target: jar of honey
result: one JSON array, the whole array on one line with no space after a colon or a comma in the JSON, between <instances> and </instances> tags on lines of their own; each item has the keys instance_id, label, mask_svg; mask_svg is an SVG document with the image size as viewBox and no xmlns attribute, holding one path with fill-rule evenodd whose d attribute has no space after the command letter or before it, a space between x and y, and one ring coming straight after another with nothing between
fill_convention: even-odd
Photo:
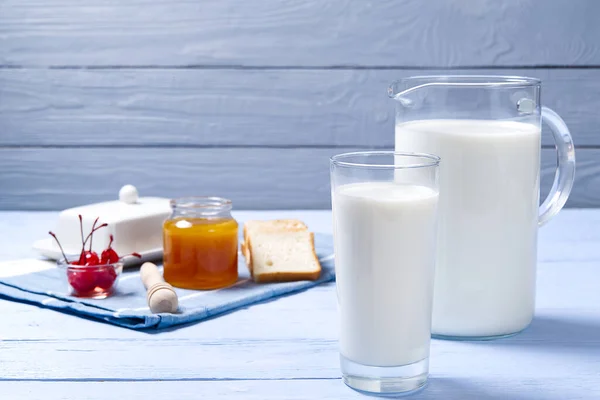
<instances>
[{"instance_id":1,"label":"jar of honey","mask_svg":"<svg viewBox=\"0 0 600 400\"><path fill-rule=\"evenodd\" d=\"M227 199L214 197L189 197L171 200L172 214L163 226L164 258L164 279L172 285L180 288L208 290L226 287L236 282L238 278L238 222L231 216L232 202Z\"/></svg>"}]
</instances>

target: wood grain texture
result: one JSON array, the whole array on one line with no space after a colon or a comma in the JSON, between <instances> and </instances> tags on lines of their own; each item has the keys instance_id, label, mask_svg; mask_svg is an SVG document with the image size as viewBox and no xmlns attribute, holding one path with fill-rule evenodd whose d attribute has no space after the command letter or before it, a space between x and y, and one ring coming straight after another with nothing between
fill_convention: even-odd
<instances>
[{"instance_id":1,"label":"wood grain texture","mask_svg":"<svg viewBox=\"0 0 600 400\"><path fill-rule=\"evenodd\" d=\"M142 196L180 197L186 195L217 195L232 199L234 207L244 209L313 208L326 207L329 201L329 157L336 153L336 149L128 149L82 149L0 149L0 186L2 193L0 200L0 209L60 209L67 205L84 204L101 200L116 199L120 186L129 183L134 184Z\"/></svg>"},{"instance_id":2,"label":"wood grain texture","mask_svg":"<svg viewBox=\"0 0 600 400\"><path fill-rule=\"evenodd\" d=\"M428 0L426 9L420 0L388 0L372 1L350 0L321 1L269 0L247 2L214 0L208 1L97 0L83 4L77 0L4 0L0 5L0 64L40 66L71 65L216 65L321 66L344 65L397 66L427 66L432 67L506 65L600 65L600 27L596 22L600 4L594 0L553 1L535 0L506 1L484 0Z\"/></svg>"},{"instance_id":3,"label":"wood grain texture","mask_svg":"<svg viewBox=\"0 0 600 400\"><path fill-rule=\"evenodd\" d=\"M419 70L176 70L61 70L27 69L23 70L0 70L0 146L44 145L185 146L258 146L347 146L392 147L394 143L394 101L388 98L386 90L392 80L425 73ZM600 145L597 111L600 107L600 69L580 70L562 70L548 69L516 70L470 70L445 71L439 70L425 71L429 74L463 74L530 75L543 80L542 103L562 115L572 132L576 145ZM543 144L552 145L551 133L543 132Z\"/></svg>"},{"instance_id":4,"label":"wood grain texture","mask_svg":"<svg viewBox=\"0 0 600 400\"><path fill-rule=\"evenodd\" d=\"M315 400L336 400L365 399L366 397L347 388L340 379L328 380L299 380L218 381L194 382L0 382L0 391L10 396L10 400L70 400L74 399L101 400L108 398L121 398L129 400L154 400L171 399L175 392L178 400L195 400L202 398L213 400L229 399L234 400ZM598 394L593 376L583 377L578 383L578 388L574 390L567 381L553 382L551 387L544 377L528 379L526 385L520 383L519 378L503 382L492 379L474 378L467 379L450 376L432 376L425 390L409 398L416 400L564 400L597 400Z\"/></svg>"},{"instance_id":5,"label":"wood grain texture","mask_svg":"<svg viewBox=\"0 0 600 400\"><path fill-rule=\"evenodd\" d=\"M57 210L83 204L116 199L118 191L123 184L134 184L143 196L177 197L187 195L217 195L232 199L235 207L241 209L330 209L329 157L340 152L340 149L270 148L239 149L229 148L188 149L182 148L145 148L141 149L115 148L81 148L75 149L45 148L41 149L0 149L0 210ZM598 149L583 149L578 152L579 168L574 190L568 202L569 207L597 207L600 203ZM542 154L542 193L547 193L553 178L556 156L553 149L543 149ZM357 150L350 148L343 151Z\"/></svg>"},{"instance_id":6,"label":"wood grain texture","mask_svg":"<svg viewBox=\"0 0 600 400\"><path fill-rule=\"evenodd\" d=\"M215 338L209 341L193 340L180 341L155 339L146 341L106 340L64 340L37 342L23 341L2 343L3 360L13 366L2 366L2 380L82 380L105 381L277 379L340 379L338 345L337 340L249 340L231 341ZM561 342L554 342L544 338L483 345L478 343L451 343L435 340L431 344L431 375L451 375L463 379L472 378L502 380L514 379L515 375L524 380L542 378L549 381L572 382L579 376L588 382L600 372L598 348L600 341L585 341L575 338ZM590 324L588 320L578 321L582 326L571 331L593 328L597 335L599 326ZM546 329L551 329L552 321L546 323ZM541 362L545 365L543 371L539 371ZM486 363L493 358L494 362Z\"/></svg>"}]
</instances>

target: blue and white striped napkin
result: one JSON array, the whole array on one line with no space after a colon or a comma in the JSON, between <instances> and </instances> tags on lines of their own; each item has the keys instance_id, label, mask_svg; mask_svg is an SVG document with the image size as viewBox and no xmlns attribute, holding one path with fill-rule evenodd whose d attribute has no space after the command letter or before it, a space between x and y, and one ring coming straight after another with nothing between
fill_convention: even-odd
<instances>
[{"instance_id":1,"label":"blue and white striped napkin","mask_svg":"<svg viewBox=\"0 0 600 400\"><path fill-rule=\"evenodd\" d=\"M146 304L146 291L141 281L138 269L124 271L120 278L116 293L106 299L96 300L67 296L64 272L55 267L55 263L48 262L49 268L39 271L20 275L0 277L0 298L28 303L128 328L140 330L159 330L202 320L242 308L252 304L304 290L322 283L333 281L335 277L333 257L333 245L331 235L315 234L315 243L316 251L322 266L322 272L319 280L281 283L257 284L252 281L242 256L239 261L239 278L237 283L227 288L209 291L194 291L175 288L179 299L179 312L175 314L152 314Z\"/></svg>"}]
</instances>

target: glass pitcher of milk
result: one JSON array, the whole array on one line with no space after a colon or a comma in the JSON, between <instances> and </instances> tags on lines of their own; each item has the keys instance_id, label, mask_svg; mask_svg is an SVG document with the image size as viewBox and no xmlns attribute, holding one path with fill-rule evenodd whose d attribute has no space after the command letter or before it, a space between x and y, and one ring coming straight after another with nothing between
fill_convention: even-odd
<instances>
[{"instance_id":1,"label":"glass pitcher of milk","mask_svg":"<svg viewBox=\"0 0 600 400\"><path fill-rule=\"evenodd\" d=\"M494 76L422 76L395 81L387 91L396 103L395 151L437 154L440 158L438 238L432 323L432 335L439 338L456 339L488 339L516 334L529 326L534 314L538 227L549 221L565 204L572 188L575 170L575 157L572 139L566 124L555 112L540 104L541 81L535 78ZM550 126L558 156L558 166L551 191L539 207L541 136L541 121Z\"/></svg>"}]
</instances>

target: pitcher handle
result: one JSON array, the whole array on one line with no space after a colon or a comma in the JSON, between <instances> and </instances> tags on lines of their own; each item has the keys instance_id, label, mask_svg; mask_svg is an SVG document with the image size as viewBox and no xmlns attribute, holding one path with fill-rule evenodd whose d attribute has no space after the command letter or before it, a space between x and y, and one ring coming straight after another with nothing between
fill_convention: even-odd
<instances>
[{"instance_id":1,"label":"pitcher handle","mask_svg":"<svg viewBox=\"0 0 600 400\"><path fill-rule=\"evenodd\" d=\"M548 107L542 107L541 114L542 120L548 124L551 130L556 147L558 164L552 187L550 192L540 207L538 225L541 226L545 224L561 210L565 204L569 196L573 186L575 173L575 152L573 142L568 127L559 115Z\"/></svg>"}]
</instances>

